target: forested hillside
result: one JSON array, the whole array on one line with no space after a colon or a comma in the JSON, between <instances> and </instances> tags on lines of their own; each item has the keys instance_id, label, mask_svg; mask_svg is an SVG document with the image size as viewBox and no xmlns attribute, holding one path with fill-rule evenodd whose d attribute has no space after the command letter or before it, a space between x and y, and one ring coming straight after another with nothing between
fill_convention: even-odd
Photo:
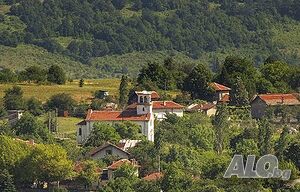
<instances>
[{"instance_id":1,"label":"forested hillside","mask_svg":"<svg viewBox=\"0 0 300 192\"><path fill-rule=\"evenodd\" d=\"M61 60L70 60L70 63L84 64L94 72L84 74L83 76L107 76L125 73L136 75L138 71L147 61L140 62L141 54L145 54L147 58L160 59L161 54L165 57L178 54L181 59L187 62L194 62L194 59L214 67L228 55L238 55L247 57L258 65L271 55L279 57L291 64L298 64L300 60L300 36L298 32L300 28L300 1L296 0L167 0L29 0L2 0L0 8L0 44L11 47L27 46L27 49L36 49L43 48L49 52L48 57L53 57L54 62L61 62L56 58L59 56ZM34 60L33 64L46 63L39 60L43 57L32 56L29 62ZM23 65L22 59L14 59L14 65ZM4 59L0 59L0 66L10 66ZM13 50L5 47L6 53ZM121 59L130 58L127 63ZM5 53L5 57L11 54ZM8 56L8 61L12 58Z\"/></svg>"}]
</instances>

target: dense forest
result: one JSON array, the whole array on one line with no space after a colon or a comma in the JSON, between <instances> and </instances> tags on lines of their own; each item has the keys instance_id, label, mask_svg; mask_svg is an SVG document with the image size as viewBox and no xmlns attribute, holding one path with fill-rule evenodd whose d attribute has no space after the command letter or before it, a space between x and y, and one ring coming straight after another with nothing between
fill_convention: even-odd
<instances>
[{"instance_id":1,"label":"dense forest","mask_svg":"<svg viewBox=\"0 0 300 192\"><path fill-rule=\"evenodd\" d=\"M196 0L79 0L2 0L2 4L9 7L9 11L1 11L0 20L1 24L0 31L0 44L15 47L21 44L29 44L44 48L49 52L63 55L76 61L96 68L100 71L112 74L117 73L125 74L132 71L124 63L120 66L112 67L102 62L97 62L95 58L112 55L121 55L135 52L168 51L180 52L194 59L201 59L205 63L214 66L218 61L233 53L243 55L254 61L257 65L261 63L270 55L275 55L282 58L290 64L295 64L300 61L298 47L293 45L291 49L284 44L282 40L274 40L279 34L286 33L283 29L293 26L298 26L300 18L300 2L295 0Z\"/></svg>"}]
</instances>

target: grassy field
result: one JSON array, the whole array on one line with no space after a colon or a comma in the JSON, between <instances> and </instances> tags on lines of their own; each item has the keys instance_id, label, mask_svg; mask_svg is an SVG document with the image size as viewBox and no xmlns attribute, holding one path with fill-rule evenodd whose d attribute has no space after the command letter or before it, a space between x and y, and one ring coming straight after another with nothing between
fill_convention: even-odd
<instances>
[{"instance_id":1,"label":"grassy field","mask_svg":"<svg viewBox=\"0 0 300 192\"><path fill-rule=\"evenodd\" d=\"M80 122L81 120L82 122L82 119L73 117L58 117L58 132L60 133L67 134L67 135L76 133L76 124Z\"/></svg>"},{"instance_id":2,"label":"grassy field","mask_svg":"<svg viewBox=\"0 0 300 192\"><path fill-rule=\"evenodd\" d=\"M60 93L65 93L69 94L77 101L85 101L92 97L93 92L97 90L107 90L112 95L116 95L117 97L118 92L118 88L120 83L120 79L100 79L96 80L85 80L85 84L82 88L78 86L78 80L75 80L64 85L47 85L25 84L16 84L21 87L24 93L24 97L27 99L31 97L35 97L44 102L48 99L53 95ZM13 87L13 84L0 84L0 99L5 95L4 91L9 88Z\"/></svg>"}]
</instances>

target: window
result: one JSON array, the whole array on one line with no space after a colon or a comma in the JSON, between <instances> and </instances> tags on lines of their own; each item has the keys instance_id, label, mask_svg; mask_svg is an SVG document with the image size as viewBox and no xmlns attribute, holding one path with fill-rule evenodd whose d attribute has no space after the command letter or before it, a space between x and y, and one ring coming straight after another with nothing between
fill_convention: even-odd
<instances>
[{"instance_id":1,"label":"window","mask_svg":"<svg viewBox=\"0 0 300 192\"><path fill-rule=\"evenodd\" d=\"M112 150L106 150L106 155L111 155L112 154Z\"/></svg>"},{"instance_id":2,"label":"window","mask_svg":"<svg viewBox=\"0 0 300 192\"><path fill-rule=\"evenodd\" d=\"M79 128L78 133L79 136L83 135L82 134L82 130L83 129Z\"/></svg>"},{"instance_id":3,"label":"window","mask_svg":"<svg viewBox=\"0 0 300 192\"><path fill-rule=\"evenodd\" d=\"M148 101L147 97L145 95L144 100L144 102L147 103Z\"/></svg>"},{"instance_id":4,"label":"window","mask_svg":"<svg viewBox=\"0 0 300 192\"><path fill-rule=\"evenodd\" d=\"M141 103L145 102L143 100L143 96L140 96L140 103Z\"/></svg>"},{"instance_id":5,"label":"window","mask_svg":"<svg viewBox=\"0 0 300 192\"><path fill-rule=\"evenodd\" d=\"M145 111L145 108L143 106L142 110Z\"/></svg>"}]
</instances>

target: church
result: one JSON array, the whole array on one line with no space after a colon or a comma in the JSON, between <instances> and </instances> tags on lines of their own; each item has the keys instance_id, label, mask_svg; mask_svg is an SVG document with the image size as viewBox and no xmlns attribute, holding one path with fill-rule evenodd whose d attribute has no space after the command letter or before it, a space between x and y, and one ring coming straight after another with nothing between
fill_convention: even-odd
<instances>
[{"instance_id":1,"label":"church","mask_svg":"<svg viewBox=\"0 0 300 192\"><path fill-rule=\"evenodd\" d=\"M154 141L154 120L156 119L161 120L165 117L166 113L173 113L182 118L184 107L172 101L152 101L153 91L137 91L136 94L137 98L137 102L132 104L122 111L98 111L89 109L86 117L83 121L77 124L77 143L83 144L88 138L93 128L94 123L98 122L115 123L125 121L131 121L139 125L140 125L142 134L146 136L149 141Z\"/></svg>"}]
</instances>

